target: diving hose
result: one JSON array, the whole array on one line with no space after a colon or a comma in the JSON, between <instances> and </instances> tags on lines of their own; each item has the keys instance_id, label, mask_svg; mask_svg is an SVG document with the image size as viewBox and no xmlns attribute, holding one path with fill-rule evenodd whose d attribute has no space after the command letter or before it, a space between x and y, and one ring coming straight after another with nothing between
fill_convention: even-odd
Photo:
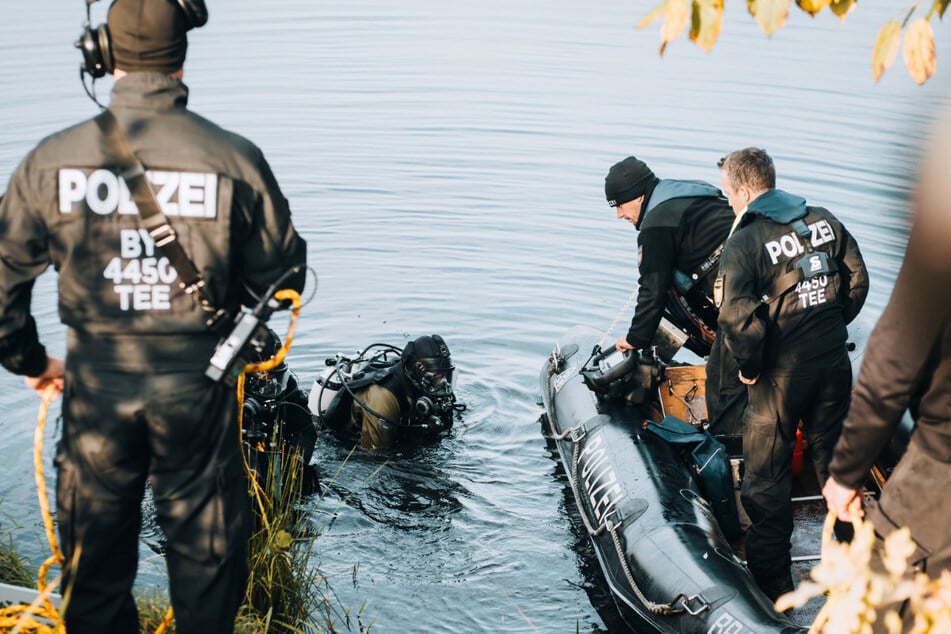
<instances>
[{"instance_id":1,"label":"diving hose","mask_svg":"<svg viewBox=\"0 0 951 634\"><path fill-rule=\"evenodd\" d=\"M0 607L0 631L15 634L66 634L66 627L61 615L50 599L53 590L60 580L56 579L50 584L47 580L49 569L54 565L63 566L64 557L56 539L54 524L50 510L42 461L42 447L48 408L55 396L55 388L51 385L44 390L34 433L34 474L44 528L52 554L39 568L37 581L38 597L30 604L23 604ZM290 348L301 306L300 295L292 289L284 289L275 292L274 299L292 302L290 322L282 345L272 358L262 362L246 365L238 376L237 386L239 443L243 408L245 375L249 372L261 372L270 370L283 362ZM244 457L244 466L250 482L254 482L255 498L261 512L262 519L267 524L262 492ZM173 610L170 606L154 634L164 634L174 617ZM65 597L68 602L68 589Z\"/></svg>"}]
</instances>

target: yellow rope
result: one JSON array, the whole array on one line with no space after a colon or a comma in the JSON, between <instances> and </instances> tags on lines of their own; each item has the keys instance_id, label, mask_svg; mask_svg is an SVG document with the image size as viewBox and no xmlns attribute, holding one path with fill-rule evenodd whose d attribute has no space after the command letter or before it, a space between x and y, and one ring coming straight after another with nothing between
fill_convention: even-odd
<instances>
[{"instance_id":1,"label":"yellow rope","mask_svg":"<svg viewBox=\"0 0 951 634\"><path fill-rule=\"evenodd\" d=\"M246 365L238 376L236 388L238 407L238 424L239 442L241 431L243 427L243 406L245 395L244 389L246 373L263 372L272 369L284 361L291 346L301 306L300 296L297 292L291 289L278 290L274 295L275 299L291 301L293 306L287 332L283 340L283 344L273 357L265 361ZM269 533L271 529L266 506L271 504L251 470L242 451L244 468L253 489L255 503L258 507L260 518Z\"/></svg>"},{"instance_id":2,"label":"yellow rope","mask_svg":"<svg viewBox=\"0 0 951 634\"><path fill-rule=\"evenodd\" d=\"M52 517L50 511L45 480L42 467L42 448L45 425L48 408L55 395L55 388L51 385L44 391L34 434L34 474L45 531L53 554L40 566L37 583L39 595L31 604L13 605L0 609L0 630L28 634L44 634L48 633L65 634L66 630L60 614L50 600L51 591L59 582L58 578L49 586L46 579L50 567L54 564L62 564L63 556L56 541Z\"/></svg>"},{"instance_id":3,"label":"yellow rope","mask_svg":"<svg viewBox=\"0 0 951 634\"><path fill-rule=\"evenodd\" d=\"M42 450L45 425L49 406L55 395L55 388L51 385L44 391L34 434L34 473L43 523L52 554L39 568L37 584L39 595L33 603L7 606L0 609L0 631L15 634L66 634L66 628L61 615L50 600L51 593L60 581L59 576L49 585L47 581L48 570L55 564L62 566L64 558L56 539L53 519L50 511L46 485L42 464ZM293 306L289 327L282 346L273 358L260 363L246 365L239 376L237 385L238 409L238 428L240 434L244 393L245 373L267 371L283 362L290 348L301 306L299 293L290 289L283 289L274 294L275 299L291 301ZM162 622L154 634L164 634L174 618L173 610L170 606ZM250 477L255 483L258 503L265 518L261 493L255 479ZM251 477L250 468L245 460L245 470Z\"/></svg>"}]
</instances>

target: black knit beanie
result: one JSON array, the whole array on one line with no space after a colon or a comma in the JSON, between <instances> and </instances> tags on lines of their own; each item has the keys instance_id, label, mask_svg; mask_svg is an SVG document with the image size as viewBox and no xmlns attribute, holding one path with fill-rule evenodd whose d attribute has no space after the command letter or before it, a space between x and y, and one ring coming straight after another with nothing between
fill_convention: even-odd
<instances>
[{"instance_id":1,"label":"black knit beanie","mask_svg":"<svg viewBox=\"0 0 951 634\"><path fill-rule=\"evenodd\" d=\"M658 180L650 168L642 161L634 157L630 156L612 166L605 179L605 193L609 206L615 207L635 199L646 193L651 186Z\"/></svg>"},{"instance_id":2,"label":"black knit beanie","mask_svg":"<svg viewBox=\"0 0 951 634\"><path fill-rule=\"evenodd\" d=\"M115 0L109 9L107 21L115 67L128 72L141 71L152 71L166 74L174 72L183 66L187 49L186 33L191 27L185 14L174 0Z\"/></svg>"}]
</instances>

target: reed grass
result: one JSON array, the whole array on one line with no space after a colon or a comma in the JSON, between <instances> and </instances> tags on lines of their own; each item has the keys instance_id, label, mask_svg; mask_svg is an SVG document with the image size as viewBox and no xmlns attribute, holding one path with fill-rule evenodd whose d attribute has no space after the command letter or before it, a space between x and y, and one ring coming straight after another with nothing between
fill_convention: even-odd
<instances>
[{"instance_id":1,"label":"reed grass","mask_svg":"<svg viewBox=\"0 0 951 634\"><path fill-rule=\"evenodd\" d=\"M0 514L4 521L0 526L0 583L5 583L13 585L31 587L36 584L36 572L26 559L19 555L14 546L12 536L14 529L19 528L18 524L6 514Z\"/></svg>"},{"instance_id":2,"label":"reed grass","mask_svg":"<svg viewBox=\"0 0 951 634\"><path fill-rule=\"evenodd\" d=\"M252 500L255 508L254 530L249 545L249 577L245 598L235 622L235 634L336 634L344 632L370 633L371 625L364 622L364 604L355 610L343 605L331 586L330 581L319 569L315 562L319 531L309 523L307 513L302 509L304 464L297 456L281 456L286 462L279 475L278 460L268 460L267 474L257 478L260 486L250 482ZM4 521L0 525L0 582L32 588L36 583L35 568L15 550L10 526L17 527L12 518L0 515ZM156 588L149 594L136 596L141 633L152 634L161 625L168 609L168 596ZM166 634L174 634L174 622L166 629ZM355 580L358 569L355 565L352 574Z\"/></svg>"}]
</instances>

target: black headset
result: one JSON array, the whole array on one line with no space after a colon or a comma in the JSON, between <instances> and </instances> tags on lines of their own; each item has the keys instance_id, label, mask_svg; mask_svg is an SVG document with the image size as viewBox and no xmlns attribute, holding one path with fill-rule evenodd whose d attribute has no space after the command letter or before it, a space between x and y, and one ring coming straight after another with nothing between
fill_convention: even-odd
<instances>
[{"instance_id":1,"label":"black headset","mask_svg":"<svg viewBox=\"0 0 951 634\"><path fill-rule=\"evenodd\" d=\"M90 26L89 19L90 5L97 0L86 0L87 6L87 20L80 38L75 43L76 48L80 49L83 59L81 66L81 73L87 73L94 78L100 78L114 70L114 59L108 27L106 22L94 28ZM190 29L203 26L208 21L208 13L204 0L174 0L184 14Z\"/></svg>"}]
</instances>

